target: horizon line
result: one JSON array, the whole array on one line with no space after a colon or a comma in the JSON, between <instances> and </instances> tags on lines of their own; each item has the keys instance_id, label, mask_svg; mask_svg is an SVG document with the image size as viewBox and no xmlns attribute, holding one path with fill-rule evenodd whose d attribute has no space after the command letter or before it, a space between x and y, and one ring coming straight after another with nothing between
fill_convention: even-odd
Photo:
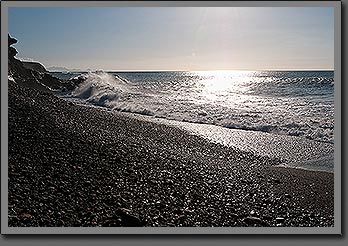
<instances>
[{"instance_id":1,"label":"horizon line","mask_svg":"<svg viewBox=\"0 0 348 246\"><path fill-rule=\"evenodd\" d=\"M223 72L232 71L240 71L251 72L272 71L335 71L335 69L334 68L330 68L316 69L307 68L305 69L253 69L213 69L203 70L205 69L199 70L178 70L164 69L166 70L160 69L159 70L153 69L155 70L149 69L145 69L133 70L135 69L130 70L124 69L126 70L118 70L98 69L69 69L66 71L71 72L83 72L94 71L115 72L193 72L214 71L218 72L219 71ZM46 68L49 72L65 72L63 71L51 71Z\"/></svg>"}]
</instances>

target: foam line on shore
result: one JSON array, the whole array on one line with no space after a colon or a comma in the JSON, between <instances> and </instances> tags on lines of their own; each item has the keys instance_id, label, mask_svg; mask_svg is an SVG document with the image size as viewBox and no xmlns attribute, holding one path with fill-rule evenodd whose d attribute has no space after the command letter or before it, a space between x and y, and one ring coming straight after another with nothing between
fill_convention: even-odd
<instances>
[{"instance_id":1,"label":"foam line on shore","mask_svg":"<svg viewBox=\"0 0 348 246\"><path fill-rule=\"evenodd\" d=\"M213 142L237 149L255 154L261 156L267 156L281 161L283 167L299 168L307 170L333 172L334 166L334 144L319 142L304 138L292 136L271 134L262 132L241 130L237 129L230 129L213 125L182 122L160 118L157 118L134 114L131 115L135 118L159 123L178 127L189 132L189 133L200 136Z\"/></svg>"}]
</instances>

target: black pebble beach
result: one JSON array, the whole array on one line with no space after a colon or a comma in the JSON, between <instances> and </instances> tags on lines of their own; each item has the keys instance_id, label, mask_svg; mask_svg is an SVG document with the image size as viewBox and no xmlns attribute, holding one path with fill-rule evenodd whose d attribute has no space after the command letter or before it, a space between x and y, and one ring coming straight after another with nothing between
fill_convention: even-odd
<instances>
[{"instance_id":1,"label":"black pebble beach","mask_svg":"<svg viewBox=\"0 0 348 246\"><path fill-rule=\"evenodd\" d=\"M8 226L13 227L117 227L121 226L152 227L162 226L171 227L244 227L250 226L319 227L334 226L334 173L275 167L278 162L263 157L259 157L207 141L177 128L136 119L124 113L117 113L100 109L72 104L49 93L21 86L9 80L9 120L8 197Z\"/></svg>"}]
</instances>

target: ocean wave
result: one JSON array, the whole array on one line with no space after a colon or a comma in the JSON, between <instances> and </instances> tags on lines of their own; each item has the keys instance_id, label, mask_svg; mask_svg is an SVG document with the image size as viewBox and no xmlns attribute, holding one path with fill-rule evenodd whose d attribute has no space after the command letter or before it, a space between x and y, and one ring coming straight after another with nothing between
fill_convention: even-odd
<instances>
[{"instance_id":1,"label":"ocean wave","mask_svg":"<svg viewBox=\"0 0 348 246\"><path fill-rule=\"evenodd\" d=\"M301 97L300 94L285 99L277 95L264 97L259 91L259 96L240 95L228 94L221 96L217 96L217 100L209 98L205 100L205 94L202 94L202 90L197 90L197 86L193 83L187 83L183 79L179 84L169 83L160 83L150 76L137 73L136 81L116 74L101 72L89 72L73 77L72 80L76 82L77 88L65 96L80 102L108 108L117 111L124 112L188 122L221 126L227 128L270 133L275 134L303 137L317 141L333 143L334 139L333 133L334 127L331 102L323 100L318 103L305 95ZM299 91L308 93L299 87ZM289 88L285 88L285 92L290 92Z\"/></svg>"},{"instance_id":2,"label":"ocean wave","mask_svg":"<svg viewBox=\"0 0 348 246\"><path fill-rule=\"evenodd\" d=\"M79 81L78 87L71 92L71 97L80 99L86 102L99 106L113 108L116 101L120 99L128 90L127 85L128 82L124 79L120 78L104 72L98 72L96 73L91 72L79 75L71 79L73 81Z\"/></svg>"}]
</instances>

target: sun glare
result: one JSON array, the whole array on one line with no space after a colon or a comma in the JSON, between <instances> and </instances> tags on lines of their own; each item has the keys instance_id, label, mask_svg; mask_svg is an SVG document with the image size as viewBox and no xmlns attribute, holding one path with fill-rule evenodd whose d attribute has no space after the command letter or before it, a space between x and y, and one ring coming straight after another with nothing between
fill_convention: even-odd
<instances>
[{"instance_id":1,"label":"sun glare","mask_svg":"<svg viewBox=\"0 0 348 246\"><path fill-rule=\"evenodd\" d=\"M216 70L214 71L195 71L194 73L199 76L199 80L196 87L201 88L201 95L208 101L216 101L218 98L221 99L221 96L227 96L233 93L238 93L241 97L249 89L245 85L251 80L251 76L255 71L248 71L226 70Z\"/></svg>"}]
</instances>

